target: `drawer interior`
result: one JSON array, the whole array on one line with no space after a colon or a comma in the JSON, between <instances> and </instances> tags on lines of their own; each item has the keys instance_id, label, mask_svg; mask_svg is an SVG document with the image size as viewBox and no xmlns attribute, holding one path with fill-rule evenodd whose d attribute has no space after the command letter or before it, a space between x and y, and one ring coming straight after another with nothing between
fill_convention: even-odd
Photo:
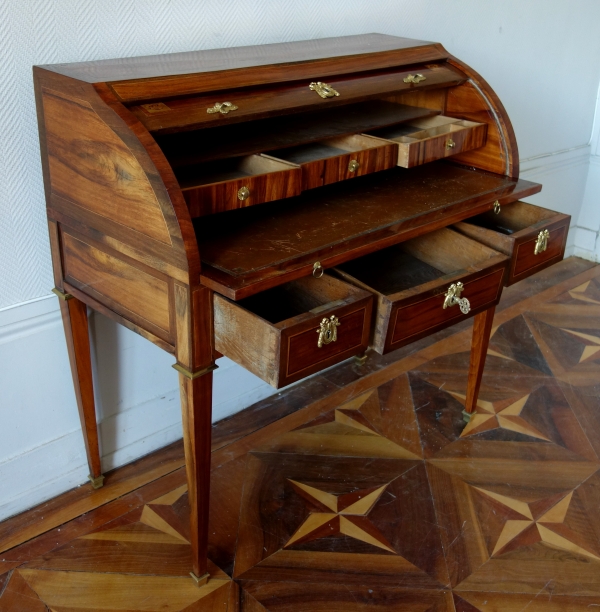
<instances>
[{"instance_id":1,"label":"drawer interior","mask_svg":"<svg viewBox=\"0 0 600 612\"><path fill-rule=\"evenodd\" d=\"M268 152L268 154L276 158L285 160L299 165L325 159L331 158L380 146L384 144L380 139L374 138L366 135L354 134L305 144L295 147Z\"/></svg>"},{"instance_id":2,"label":"drawer interior","mask_svg":"<svg viewBox=\"0 0 600 612\"><path fill-rule=\"evenodd\" d=\"M446 228L410 240L341 265L338 269L381 295L388 296L403 292L436 280L447 275L451 275L478 265L498 255L493 249Z\"/></svg>"},{"instance_id":3,"label":"drawer interior","mask_svg":"<svg viewBox=\"0 0 600 612\"><path fill-rule=\"evenodd\" d=\"M556 215L556 212L523 202L518 201L506 206L501 209L500 213L496 214L491 211L472 217L464 222L487 229L506 235L510 235L540 223L548 220Z\"/></svg>"},{"instance_id":4,"label":"drawer interior","mask_svg":"<svg viewBox=\"0 0 600 612\"><path fill-rule=\"evenodd\" d=\"M182 191L206 185L224 182L288 170L297 167L294 165L281 160L271 158L264 155L251 155L247 156L213 161L197 165L180 168L177 172L177 177Z\"/></svg>"},{"instance_id":5,"label":"drawer interior","mask_svg":"<svg viewBox=\"0 0 600 612\"><path fill-rule=\"evenodd\" d=\"M341 303L348 299L362 295L362 291L327 274L320 278L307 277L286 283L238 301L237 304L250 312L274 325L284 322L288 323L293 319L313 316L323 310L335 307L336 303Z\"/></svg>"},{"instance_id":6,"label":"drawer interior","mask_svg":"<svg viewBox=\"0 0 600 612\"><path fill-rule=\"evenodd\" d=\"M482 124L474 122L440 115L413 121L408 124L393 126L372 132L379 137L396 142L408 144L440 136L447 135L463 130L480 126Z\"/></svg>"}]
</instances>

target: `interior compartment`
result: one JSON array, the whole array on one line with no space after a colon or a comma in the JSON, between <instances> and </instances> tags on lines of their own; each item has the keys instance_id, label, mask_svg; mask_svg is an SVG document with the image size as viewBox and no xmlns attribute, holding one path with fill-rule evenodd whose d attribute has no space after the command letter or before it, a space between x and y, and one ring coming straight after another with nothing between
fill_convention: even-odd
<instances>
[{"instance_id":1,"label":"interior compartment","mask_svg":"<svg viewBox=\"0 0 600 612\"><path fill-rule=\"evenodd\" d=\"M507 257L490 248L447 228L443 228L338 266L335 270L346 281L375 294L377 298L377 315L374 321L371 344L378 353L384 354L428 334L444 328L494 305L499 299L506 268ZM463 310L462 303L454 302L449 305L445 302L451 285L459 282L464 284L460 298L468 300L467 311Z\"/></svg>"},{"instance_id":2,"label":"interior compartment","mask_svg":"<svg viewBox=\"0 0 600 612\"><path fill-rule=\"evenodd\" d=\"M362 151L382 146L384 143L379 139L359 134L350 135L314 142L298 146L267 152L271 156L291 162L299 165L310 162L339 156L354 152Z\"/></svg>"},{"instance_id":3,"label":"interior compartment","mask_svg":"<svg viewBox=\"0 0 600 612\"><path fill-rule=\"evenodd\" d=\"M487 212L470 218L463 222L498 232L502 234L509 235L525 229L556 216L556 212L523 202L517 201L501 208L500 212L496 214L492 211Z\"/></svg>"},{"instance_id":4,"label":"interior compartment","mask_svg":"<svg viewBox=\"0 0 600 612\"><path fill-rule=\"evenodd\" d=\"M250 155L250 156L220 160L182 168L177 171L176 175L183 192L200 186L228 181L275 172L289 170L293 165L262 155Z\"/></svg>"},{"instance_id":5,"label":"interior compartment","mask_svg":"<svg viewBox=\"0 0 600 612\"><path fill-rule=\"evenodd\" d=\"M356 293L356 289L352 286L325 275L321 278L305 277L270 289L241 300L236 303L247 310L273 324L281 322L308 313L314 315L324 308L328 309L334 307L335 303L349 298Z\"/></svg>"},{"instance_id":6,"label":"interior compartment","mask_svg":"<svg viewBox=\"0 0 600 612\"><path fill-rule=\"evenodd\" d=\"M390 296L436 280L446 275L457 273L498 255L497 251L446 228L431 233L402 243L346 263L336 268L357 280L363 285L383 295Z\"/></svg>"},{"instance_id":7,"label":"interior compartment","mask_svg":"<svg viewBox=\"0 0 600 612\"><path fill-rule=\"evenodd\" d=\"M397 144L371 136L357 134L353 134L268 152L273 157L300 165L302 169L302 189L306 190L322 186L392 168L396 166L397 152Z\"/></svg>"},{"instance_id":8,"label":"interior compartment","mask_svg":"<svg viewBox=\"0 0 600 612\"><path fill-rule=\"evenodd\" d=\"M397 142L409 143L455 132L468 128L476 127L483 124L440 115L419 120L414 120L407 124L387 127L372 133L375 135L388 140L393 140Z\"/></svg>"},{"instance_id":9,"label":"interior compartment","mask_svg":"<svg viewBox=\"0 0 600 612\"><path fill-rule=\"evenodd\" d=\"M282 149L341 136L371 131L375 129L438 114L439 110L412 106L379 100L357 103L341 107L318 110L236 124L226 124L203 129L156 136L156 140L173 168L214 160Z\"/></svg>"},{"instance_id":10,"label":"interior compartment","mask_svg":"<svg viewBox=\"0 0 600 612\"><path fill-rule=\"evenodd\" d=\"M369 132L373 135L397 143L399 147L398 165L403 167L408 168L462 152L478 148L485 145L488 125L466 120L438 115L409 121L401 125L390 126Z\"/></svg>"}]
</instances>

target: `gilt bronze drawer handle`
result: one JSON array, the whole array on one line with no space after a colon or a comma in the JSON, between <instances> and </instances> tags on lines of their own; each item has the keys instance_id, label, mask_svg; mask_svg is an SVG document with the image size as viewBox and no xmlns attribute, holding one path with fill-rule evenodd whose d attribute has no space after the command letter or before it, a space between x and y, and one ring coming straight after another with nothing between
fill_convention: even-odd
<instances>
[{"instance_id":1,"label":"gilt bronze drawer handle","mask_svg":"<svg viewBox=\"0 0 600 612\"><path fill-rule=\"evenodd\" d=\"M313 266L313 271L312 273L314 278L320 278L323 276L324 270L320 262L315 262Z\"/></svg>"},{"instance_id":2,"label":"gilt bronze drawer handle","mask_svg":"<svg viewBox=\"0 0 600 612\"><path fill-rule=\"evenodd\" d=\"M207 109L208 114L220 113L224 115L228 114L230 112L237 110L239 106L237 106L232 103L227 101L222 103L217 102L214 106Z\"/></svg>"},{"instance_id":3,"label":"gilt bronze drawer handle","mask_svg":"<svg viewBox=\"0 0 600 612\"><path fill-rule=\"evenodd\" d=\"M496 215L500 214L501 210L501 206L499 201L497 200L496 200L493 205L493 211Z\"/></svg>"},{"instance_id":4,"label":"gilt bronze drawer handle","mask_svg":"<svg viewBox=\"0 0 600 612\"><path fill-rule=\"evenodd\" d=\"M548 228L544 230L540 231L537 237L534 251L534 255L537 255L547 250L548 242L550 236Z\"/></svg>"},{"instance_id":5,"label":"gilt bronze drawer handle","mask_svg":"<svg viewBox=\"0 0 600 612\"><path fill-rule=\"evenodd\" d=\"M338 319L335 315L331 315L330 319L324 318L320 324L320 328L315 331L319 334L318 343L318 348L321 348L325 344L337 341L337 327L341 325Z\"/></svg>"},{"instance_id":6,"label":"gilt bronze drawer handle","mask_svg":"<svg viewBox=\"0 0 600 612\"><path fill-rule=\"evenodd\" d=\"M240 201L244 201L250 197L250 191L248 187L244 186L238 190L237 194L238 198Z\"/></svg>"},{"instance_id":7,"label":"gilt bronze drawer handle","mask_svg":"<svg viewBox=\"0 0 600 612\"><path fill-rule=\"evenodd\" d=\"M415 75L409 74L408 76L403 79L404 83L412 83L417 84L427 79L426 78L425 76L419 73Z\"/></svg>"},{"instance_id":8,"label":"gilt bronze drawer handle","mask_svg":"<svg viewBox=\"0 0 600 612\"><path fill-rule=\"evenodd\" d=\"M348 171L352 173L358 170L360 166L360 163L356 160L351 160L349 163L348 167Z\"/></svg>"},{"instance_id":9,"label":"gilt bronze drawer handle","mask_svg":"<svg viewBox=\"0 0 600 612\"><path fill-rule=\"evenodd\" d=\"M324 98L328 98L340 96L340 93L332 87L326 83L322 82L310 82L309 89L316 92L320 97Z\"/></svg>"},{"instance_id":10,"label":"gilt bronze drawer handle","mask_svg":"<svg viewBox=\"0 0 600 612\"><path fill-rule=\"evenodd\" d=\"M451 149L455 147L455 142L451 138L447 140L445 144L446 148L447 149Z\"/></svg>"},{"instance_id":11,"label":"gilt bronze drawer handle","mask_svg":"<svg viewBox=\"0 0 600 612\"><path fill-rule=\"evenodd\" d=\"M459 305L460 310L463 314L467 314L471 311L470 301L466 298L461 298L460 296L464 288L462 281L451 285L445 295L445 301L444 299L443 310L454 305Z\"/></svg>"}]
</instances>

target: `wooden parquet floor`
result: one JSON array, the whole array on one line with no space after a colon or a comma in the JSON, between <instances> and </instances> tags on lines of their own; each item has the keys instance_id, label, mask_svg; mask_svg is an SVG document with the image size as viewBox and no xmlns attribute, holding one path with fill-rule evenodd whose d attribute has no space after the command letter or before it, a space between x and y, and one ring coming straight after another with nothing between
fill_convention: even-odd
<instances>
[{"instance_id":1,"label":"wooden parquet floor","mask_svg":"<svg viewBox=\"0 0 600 612\"><path fill-rule=\"evenodd\" d=\"M190 580L186 484L179 444L108 475L105 488L94 493L85 486L0 525L0 611L55 612L111 611L304 612L508 612L600 611L600 267L573 258L507 291L496 317L477 412L466 428L462 418L471 327L453 328L385 358L372 357L363 368L347 363L216 425L214 437L210 543L211 581L200 589Z\"/></svg>"}]
</instances>

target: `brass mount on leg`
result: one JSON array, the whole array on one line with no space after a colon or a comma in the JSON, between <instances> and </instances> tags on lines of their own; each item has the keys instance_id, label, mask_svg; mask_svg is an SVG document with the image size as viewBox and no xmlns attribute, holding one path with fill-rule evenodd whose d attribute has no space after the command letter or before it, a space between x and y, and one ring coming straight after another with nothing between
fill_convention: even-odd
<instances>
[{"instance_id":1,"label":"brass mount on leg","mask_svg":"<svg viewBox=\"0 0 600 612\"><path fill-rule=\"evenodd\" d=\"M191 371L177 363L171 366L178 372L187 378L192 380L200 377L206 374L215 370L219 367L214 363L196 372Z\"/></svg>"},{"instance_id":2,"label":"brass mount on leg","mask_svg":"<svg viewBox=\"0 0 600 612\"><path fill-rule=\"evenodd\" d=\"M195 576L197 575L190 571L190 575L194 581L197 586L200 587L206 585L208 581L210 576L208 572L201 576L202 577Z\"/></svg>"},{"instance_id":3,"label":"brass mount on leg","mask_svg":"<svg viewBox=\"0 0 600 612\"><path fill-rule=\"evenodd\" d=\"M368 354L366 352L362 355L356 355L354 356L354 360L356 365L361 366L365 364L368 358Z\"/></svg>"},{"instance_id":4,"label":"brass mount on leg","mask_svg":"<svg viewBox=\"0 0 600 612\"><path fill-rule=\"evenodd\" d=\"M63 292L57 288L53 288L52 291L58 298L63 300L66 301L72 299L74 296L68 293Z\"/></svg>"},{"instance_id":5,"label":"brass mount on leg","mask_svg":"<svg viewBox=\"0 0 600 612\"><path fill-rule=\"evenodd\" d=\"M88 477L94 489L98 489L102 487L104 483L104 479L105 479L104 475L101 475L95 478L90 474Z\"/></svg>"},{"instance_id":6,"label":"brass mount on leg","mask_svg":"<svg viewBox=\"0 0 600 612\"><path fill-rule=\"evenodd\" d=\"M462 411L463 421L468 424L470 421L472 417L472 413L470 413L465 410Z\"/></svg>"}]
</instances>

